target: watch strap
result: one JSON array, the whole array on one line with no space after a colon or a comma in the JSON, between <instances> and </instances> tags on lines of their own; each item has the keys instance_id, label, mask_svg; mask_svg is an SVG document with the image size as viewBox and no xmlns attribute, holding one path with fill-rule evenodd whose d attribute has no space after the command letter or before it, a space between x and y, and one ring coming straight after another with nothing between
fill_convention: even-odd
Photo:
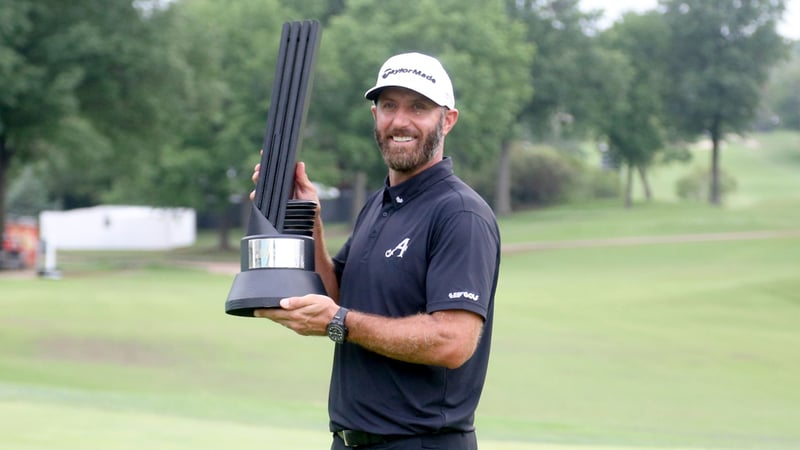
<instances>
[{"instance_id":1,"label":"watch strap","mask_svg":"<svg viewBox=\"0 0 800 450\"><path fill-rule=\"evenodd\" d=\"M345 324L346 317L349 310L343 307L340 307L335 314L327 326L326 331L330 339L339 344L345 343L348 333L348 329Z\"/></svg>"},{"instance_id":2,"label":"watch strap","mask_svg":"<svg viewBox=\"0 0 800 450\"><path fill-rule=\"evenodd\" d=\"M346 316L349 311L348 309L344 307L340 307L337 311L332 319L332 323L335 323L340 325L343 326L345 325L345 320Z\"/></svg>"}]
</instances>

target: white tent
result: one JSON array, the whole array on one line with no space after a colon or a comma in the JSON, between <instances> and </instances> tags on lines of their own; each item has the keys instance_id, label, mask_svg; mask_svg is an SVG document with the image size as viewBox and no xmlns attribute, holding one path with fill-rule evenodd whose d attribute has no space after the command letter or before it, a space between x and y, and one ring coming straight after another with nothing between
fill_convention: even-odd
<instances>
[{"instance_id":1,"label":"white tent","mask_svg":"<svg viewBox=\"0 0 800 450\"><path fill-rule=\"evenodd\" d=\"M49 249L58 250L164 250L193 245L196 238L196 217L194 209L184 208L158 208L143 206L102 205L88 208L83 208L64 211L42 211L39 218L40 238Z\"/></svg>"}]
</instances>

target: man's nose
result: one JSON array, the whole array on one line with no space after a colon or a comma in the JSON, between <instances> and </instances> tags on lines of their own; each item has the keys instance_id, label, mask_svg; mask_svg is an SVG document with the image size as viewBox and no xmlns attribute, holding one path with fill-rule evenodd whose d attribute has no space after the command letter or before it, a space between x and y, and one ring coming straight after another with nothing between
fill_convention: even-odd
<instances>
[{"instance_id":1,"label":"man's nose","mask_svg":"<svg viewBox=\"0 0 800 450\"><path fill-rule=\"evenodd\" d=\"M394 125L407 125L411 123L413 119L414 115L412 108L398 108L393 116L392 121Z\"/></svg>"}]
</instances>

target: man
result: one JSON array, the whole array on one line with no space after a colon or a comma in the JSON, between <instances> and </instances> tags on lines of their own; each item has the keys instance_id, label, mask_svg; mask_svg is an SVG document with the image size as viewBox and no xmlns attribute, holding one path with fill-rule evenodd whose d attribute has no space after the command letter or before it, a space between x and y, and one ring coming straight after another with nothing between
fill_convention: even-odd
<instances>
[{"instance_id":1,"label":"man","mask_svg":"<svg viewBox=\"0 0 800 450\"><path fill-rule=\"evenodd\" d=\"M327 335L336 343L329 396L330 430L334 433L332 449L360 448L381 449L477 449L474 427L474 415L485 380L490 347L494 299L500 259L500 239L495 217L486 202L453 173L451 160L443 156L445 138L459 119L450 78L437 59L417 53L395 55L383 64L374 87L366 93L375 123L375 138L389 172L383 188L371 196L357 218L352 235L333 259L327 254L319 211L314 230L316 257L315 266L330 296L312 295L282 299L281 308L257 310L255 316L268 318L304 335ZM297 163L294 198L319 201L302 163Z\"/></svg>"}]
</instances>

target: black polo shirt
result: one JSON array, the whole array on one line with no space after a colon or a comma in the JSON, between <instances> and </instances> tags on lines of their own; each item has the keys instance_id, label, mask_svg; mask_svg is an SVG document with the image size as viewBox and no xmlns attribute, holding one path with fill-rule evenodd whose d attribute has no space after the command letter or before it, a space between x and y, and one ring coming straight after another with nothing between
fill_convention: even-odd
<instances>
[{"instance_id":1,"label":"black polo shirt","mask_svg":"<svg viewBox=\"0 0 800 450\"><path fill-rule=\"evenodd\" d=\"M474 415L486 376L491 339L493 307L500 257L500 237L494 214L484 200L453 173L451 159L446 159L400 185L384 188L370 196L356 222L353 234L333 260L340 283L340 304L353 310L392 317L399 317L452 309L473 311L484 318L484 328L481 340L473 357L458 369L407 363L387 358L350 343L336 346L329 399L331 430L353 429L379 434L414 434L434 432L444 429L473 430Z\"/></svg>"}]
</instances>

